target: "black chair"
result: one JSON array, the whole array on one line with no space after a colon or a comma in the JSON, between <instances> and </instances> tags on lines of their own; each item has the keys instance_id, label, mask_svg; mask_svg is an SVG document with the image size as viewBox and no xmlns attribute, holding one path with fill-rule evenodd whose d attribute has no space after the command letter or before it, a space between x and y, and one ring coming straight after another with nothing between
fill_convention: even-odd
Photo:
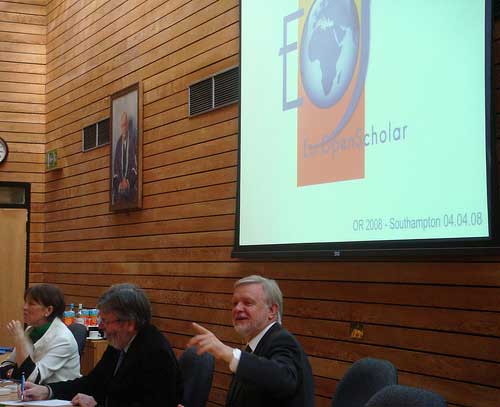
<instances>
[{"instance_id":1,"label":"black chair","mask_svg":"<svg viewBox=\"0 0 500 407\"><path fill-rule=\"evenodd\" d=\"M74 323L68 326L68 327L74 336L78 346L79 355L81 356L83 353L87 336L87 328L85 325L78 323Z\"/></svg>"},{"instance_id":2,"label":"black chair","mask_svg":"<svg viewBox=\"0 0 500 407\"><path fill-rule=\"evenodd\" d=\"M348 370L337 385L336 390L331 403L331 407L363 407L370 398L383 388L390 385L397 384L397 371L393 364L386 360L371 358L365 358L355 362Z\"/></svg>"},{"instance_id":3,"label":"black chair","mask_svg":"<svg viewBox=\"0 0 500 407\"><path fill-rule=\"evenodd\" d=\"M365 407L399 407L403 406L408 407L446 407L447 405L445 399L438 394L430 391L414 387L398 385L394 385L383 388L366 403Z\"/></svg>"},{"instance_id":4,"label":"black chair","mask_svg":"<svg viewBox=\"0 0 500 407\"><path fill-rule=\"evenodd\" d=\"M179 365L183 378L184 390L183 403L184 407L205 407L211 388L215 363L214 358L210 353L205 353L201 355L197 355L195 347L189 347L183 352L179 358Z\"/></svg>"}]
</instances>

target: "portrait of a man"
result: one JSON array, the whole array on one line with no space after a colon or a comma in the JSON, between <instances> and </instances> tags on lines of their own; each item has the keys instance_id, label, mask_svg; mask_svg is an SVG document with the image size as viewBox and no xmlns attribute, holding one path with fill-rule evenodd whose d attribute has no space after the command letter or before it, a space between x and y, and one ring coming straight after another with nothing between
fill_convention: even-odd
<instances>
[{"instance_id":1,"label":"portrait of a man","mask_svg":"<svg viewBox=\"0 0 500 407\"><path fill-rule=\"evenodd\" d=\"M140 151L138 119L138 101L139 89L137 84L113 96L111 106L112 112L111 116L112 120L111 179L111 210L122 210L139 208L141 203L140 194L141 190L140 185Z\"/></svg>"}]
</instances>

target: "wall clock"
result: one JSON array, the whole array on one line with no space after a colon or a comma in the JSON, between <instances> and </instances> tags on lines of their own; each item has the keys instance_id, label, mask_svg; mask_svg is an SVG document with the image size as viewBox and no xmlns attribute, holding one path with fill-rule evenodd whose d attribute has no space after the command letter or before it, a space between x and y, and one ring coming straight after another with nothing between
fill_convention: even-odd
<instances>
[{"instance_id":1,"label":"wall clock","mask_svg":"<svg viewBox=\"0 0 500 407\"><path fill-rule=\"evenodd\" d=\"M8 153L8 147L6 141L1 138L0 139L0 164L4 162L6 160Z\"/></svg>"}]
</instances>

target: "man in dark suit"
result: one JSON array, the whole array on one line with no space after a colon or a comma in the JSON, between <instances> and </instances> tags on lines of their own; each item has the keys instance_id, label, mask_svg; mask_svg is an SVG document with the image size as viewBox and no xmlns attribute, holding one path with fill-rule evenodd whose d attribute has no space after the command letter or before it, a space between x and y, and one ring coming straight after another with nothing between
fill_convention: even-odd
<instances>
[{"instance_id":1,"label":"man in dark suit","mask_svg":"<svg viewBox=\"0 0 500 407\"><path fill-rule=\"evenodd\" d=\"M226 407L314 407L314 388L311 368L306 355L301 346L294 336L280 325L283 306L281 291L275 281L258 276L249 276L236 282L232 302L232 320L236 331L247 344L245 351L233 348L222 343L214 334L198 324L192 324L198 334L190 340L188 346L196 346L199 353L208 352L229 364L229 368L234 374L226 400Z\"/></svg>"},{"instance_id":2,"label":"man in dark suit","mask_svg":"<svg viewBox=\"0 0 500 407\"><path fill-rule=\"evenodd\" d=\"M73 404L85 407L103 406L108 407L149 407L153 406L174 407L180 402L182 395L182 380L176 357L164 335L151 324L151 307L149 301L142 290L132 284L118 284L110 288L100 299L98 303L100 318L99 326L105 333L110 344L99 362L88 375L69 381L55 383L45 386L26 383L25 400L38 400L52 398L71 400Z\"/></svg>"},{"instance_id":3,"label":"man in dark suit","mask_svg":"<svg viewBox=\"0 0 500 407\"><path fill-rule=\"evenodd\" d=\"M127 112L122 112L120 119L120 135L116 144L114 155L112 188L112 204L117 205L121 204L126 205L137 203L138 197L137 183L138 173L137 136L134 131L130 131L131 126L129 122Z\"/></svg>"}]
</instances>

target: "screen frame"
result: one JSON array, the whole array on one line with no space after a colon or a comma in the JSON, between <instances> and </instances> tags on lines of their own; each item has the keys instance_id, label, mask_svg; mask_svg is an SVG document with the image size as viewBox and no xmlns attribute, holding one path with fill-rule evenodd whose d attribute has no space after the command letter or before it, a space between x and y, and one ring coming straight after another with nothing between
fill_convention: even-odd
<instances>
[{"instance_id":1,"label":"screen frame","mask_svg":"<svg viewBox=\"0 0 500 407\"><path fill-rule=\"evenodd\" d=\"M450 238L366 241L346 242L270 244L260 245L240 245L240 236L241 151L241 95L243 80L240 76L239 87L240 100L239 107L238 124L239 128L238 135L237 178L235 227L234 242L231 257L238 258L270 259L274 258L285 259L316 259L351 260L371 258L384 259L396 258L401 259L440 257L486 256L497 254L500 247L500 199L499 201L497 142L495 132L493 86L493 37L494 23L493 0L485 0L485 125L487 202L488 208L489 237L471 238ZM239 55L240 75L244 72L241 68L242 58L242 7L240 3L240 20Z\"/></svg>"}]
</instances>

